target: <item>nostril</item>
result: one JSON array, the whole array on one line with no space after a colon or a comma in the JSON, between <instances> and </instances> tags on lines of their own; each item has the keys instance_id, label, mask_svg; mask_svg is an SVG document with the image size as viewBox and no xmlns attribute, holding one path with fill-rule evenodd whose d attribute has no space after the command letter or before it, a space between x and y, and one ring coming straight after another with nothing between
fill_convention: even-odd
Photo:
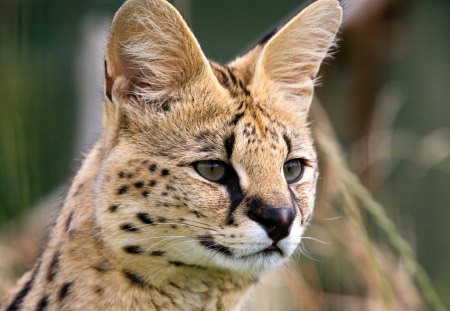
<instances>
[{"instance_id":1,"label":"nostril","mask_svg":"<svg viewBox=\"0 0 450 311\"><path fill-rule=\"evenodd\" d=\"M267 208L265 209L250 209L247 214L249 218L258 223L267 233L270 238L275 242L277 242L285 237L289 235L292 224L295 217L295 210L292 208Z\"/></svg>"}]
</instances>

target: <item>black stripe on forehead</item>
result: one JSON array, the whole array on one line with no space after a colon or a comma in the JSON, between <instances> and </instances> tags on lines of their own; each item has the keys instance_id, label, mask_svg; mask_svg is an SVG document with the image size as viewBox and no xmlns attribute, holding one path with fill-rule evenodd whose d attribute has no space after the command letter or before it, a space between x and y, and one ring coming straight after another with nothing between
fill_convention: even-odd
<instances>
[{"instance_id":1,"label":"black stripe on forehead","mask_svg":"<svg viewBox=\"0 0 450 311\"><path fill-rule=\"evenodd\" d=\"M283 133L283 138L286 144L287 148L287 153L289 154L292 150L292 142L290 138L288 137L286 133L284 135Z\"/></svg>"},{"instance_id":2,"label":"black stripe on forehead","mask_svg":"<svg viewBox=\"0 0 450 311\"><path fill-rule=\"evenodd\" d=\"M232 82L235 87L238 86L238 81L236 77L230 68L230 67L227 66L225 67Z\"/></svg>"},{"instance_id":3,"label":"black stripe on forehead","mask_svg":"<svg viewBox=\"0 0 450 311\"><path fill-rule=\"evenodd\" d=\"M229 160L231 157L233 152L235 141L235 135L236 134L232 133L227 137L226 137L224 141L224 145L227 157Z\"/></svg>"},{"instance_id":4,"label":"black stripe on forehead","mask_svg":"<svg viewBox=\"0 0 450 311\"><path fill-rule=\"evenodd\" d=\"M210 65L219 83L230 92L231 97L237 97L240 95L244 95L248 97L250 96L250 91L245 87L240 79L236 75L233 71L233 69L227 66L223 66L217 63L210 61Z\"/></svg>"}]
</instances>

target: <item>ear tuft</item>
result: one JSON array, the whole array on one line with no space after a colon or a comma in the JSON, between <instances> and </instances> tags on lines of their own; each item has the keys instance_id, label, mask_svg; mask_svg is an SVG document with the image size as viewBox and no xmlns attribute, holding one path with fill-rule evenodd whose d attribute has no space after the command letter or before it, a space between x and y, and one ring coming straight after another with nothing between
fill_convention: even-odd
<instances>
[{"instance_id":1,"label":"ear tuft","mask_svg":"<svg viewBox=\"0 0 450 311\"><path fill-rule=\"evenodd\" d=\"M307 111L311 102L315 78L322 62L334 41L342 19L342 9L337 0L318 0L306 8L291 20L266 43L256 64L253 84L265 87L269 84L280 96L290 101L299 102L303 105L302 110Z\"/></svg>"}]
</instances>

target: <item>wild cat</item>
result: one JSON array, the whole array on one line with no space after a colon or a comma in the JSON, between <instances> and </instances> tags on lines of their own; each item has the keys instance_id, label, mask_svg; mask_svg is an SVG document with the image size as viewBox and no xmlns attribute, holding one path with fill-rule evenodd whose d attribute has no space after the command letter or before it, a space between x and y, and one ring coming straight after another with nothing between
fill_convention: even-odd
<instances>
[{"instance_id":1,"label":"wild cat","mask_svg":"<svg viewBox=\"0 0 450 311\"><path fill-rule=\"evenodd\" d=\"M100 138L85 160L74 180L42 253L30 271L24 275L4 304L3 310L238 310L246 294L264 273L282 265L296 249L313 212L318 163L307 121L315 79L321 63L332 45L342 19L342 10L337 0L319 0L310 5L274 34L264 39L245 55L226 65L208 61L195 38L179 14L169 3L162 0L130 0L124 3L114 18L106 48L103 128Z\"/></svg>"}]
</instances>

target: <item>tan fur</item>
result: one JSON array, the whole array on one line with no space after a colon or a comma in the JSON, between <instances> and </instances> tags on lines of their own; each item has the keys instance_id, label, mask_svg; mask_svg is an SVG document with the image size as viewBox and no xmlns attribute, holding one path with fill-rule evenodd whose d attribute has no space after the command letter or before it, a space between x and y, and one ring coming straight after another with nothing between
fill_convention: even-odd
<instances>
[{"instance_id":1,"label":"tan fur","mask_svg":"<svg viewBox=\"0 0 450 311\"><path fill-rule=\"evenodd\" d=\"M313 81L321 63L333 41L341 20L341 8L336 0L319 0L298 15L265 44L258 45L246 55L226 66L208 62L194 37L176 10L168 2L157 0L128 0L115 16L106 50L106 77L103 131L100 139L88 156L76 177L58 216L46 247L30 273L25 275L5 305L6 310L237 310L248 291L261 274L280 266L293 253L312 214L318 169L316 156L306 120L306 113L312 98ZM289 235L277 243L283 253L266 255L257 253L273 245L266 232L246 215L247 205L254 197L266 205L280 207L292 206L298 211ZM205 179L195 171L192 164L202 160L220 160L229 164L236 171L243 196L232 213L233 190ZM283 163L292 158L302 158L306 163L304 175L298 182L288 185L283 174Z\"/></svg>"}]
</instances>

